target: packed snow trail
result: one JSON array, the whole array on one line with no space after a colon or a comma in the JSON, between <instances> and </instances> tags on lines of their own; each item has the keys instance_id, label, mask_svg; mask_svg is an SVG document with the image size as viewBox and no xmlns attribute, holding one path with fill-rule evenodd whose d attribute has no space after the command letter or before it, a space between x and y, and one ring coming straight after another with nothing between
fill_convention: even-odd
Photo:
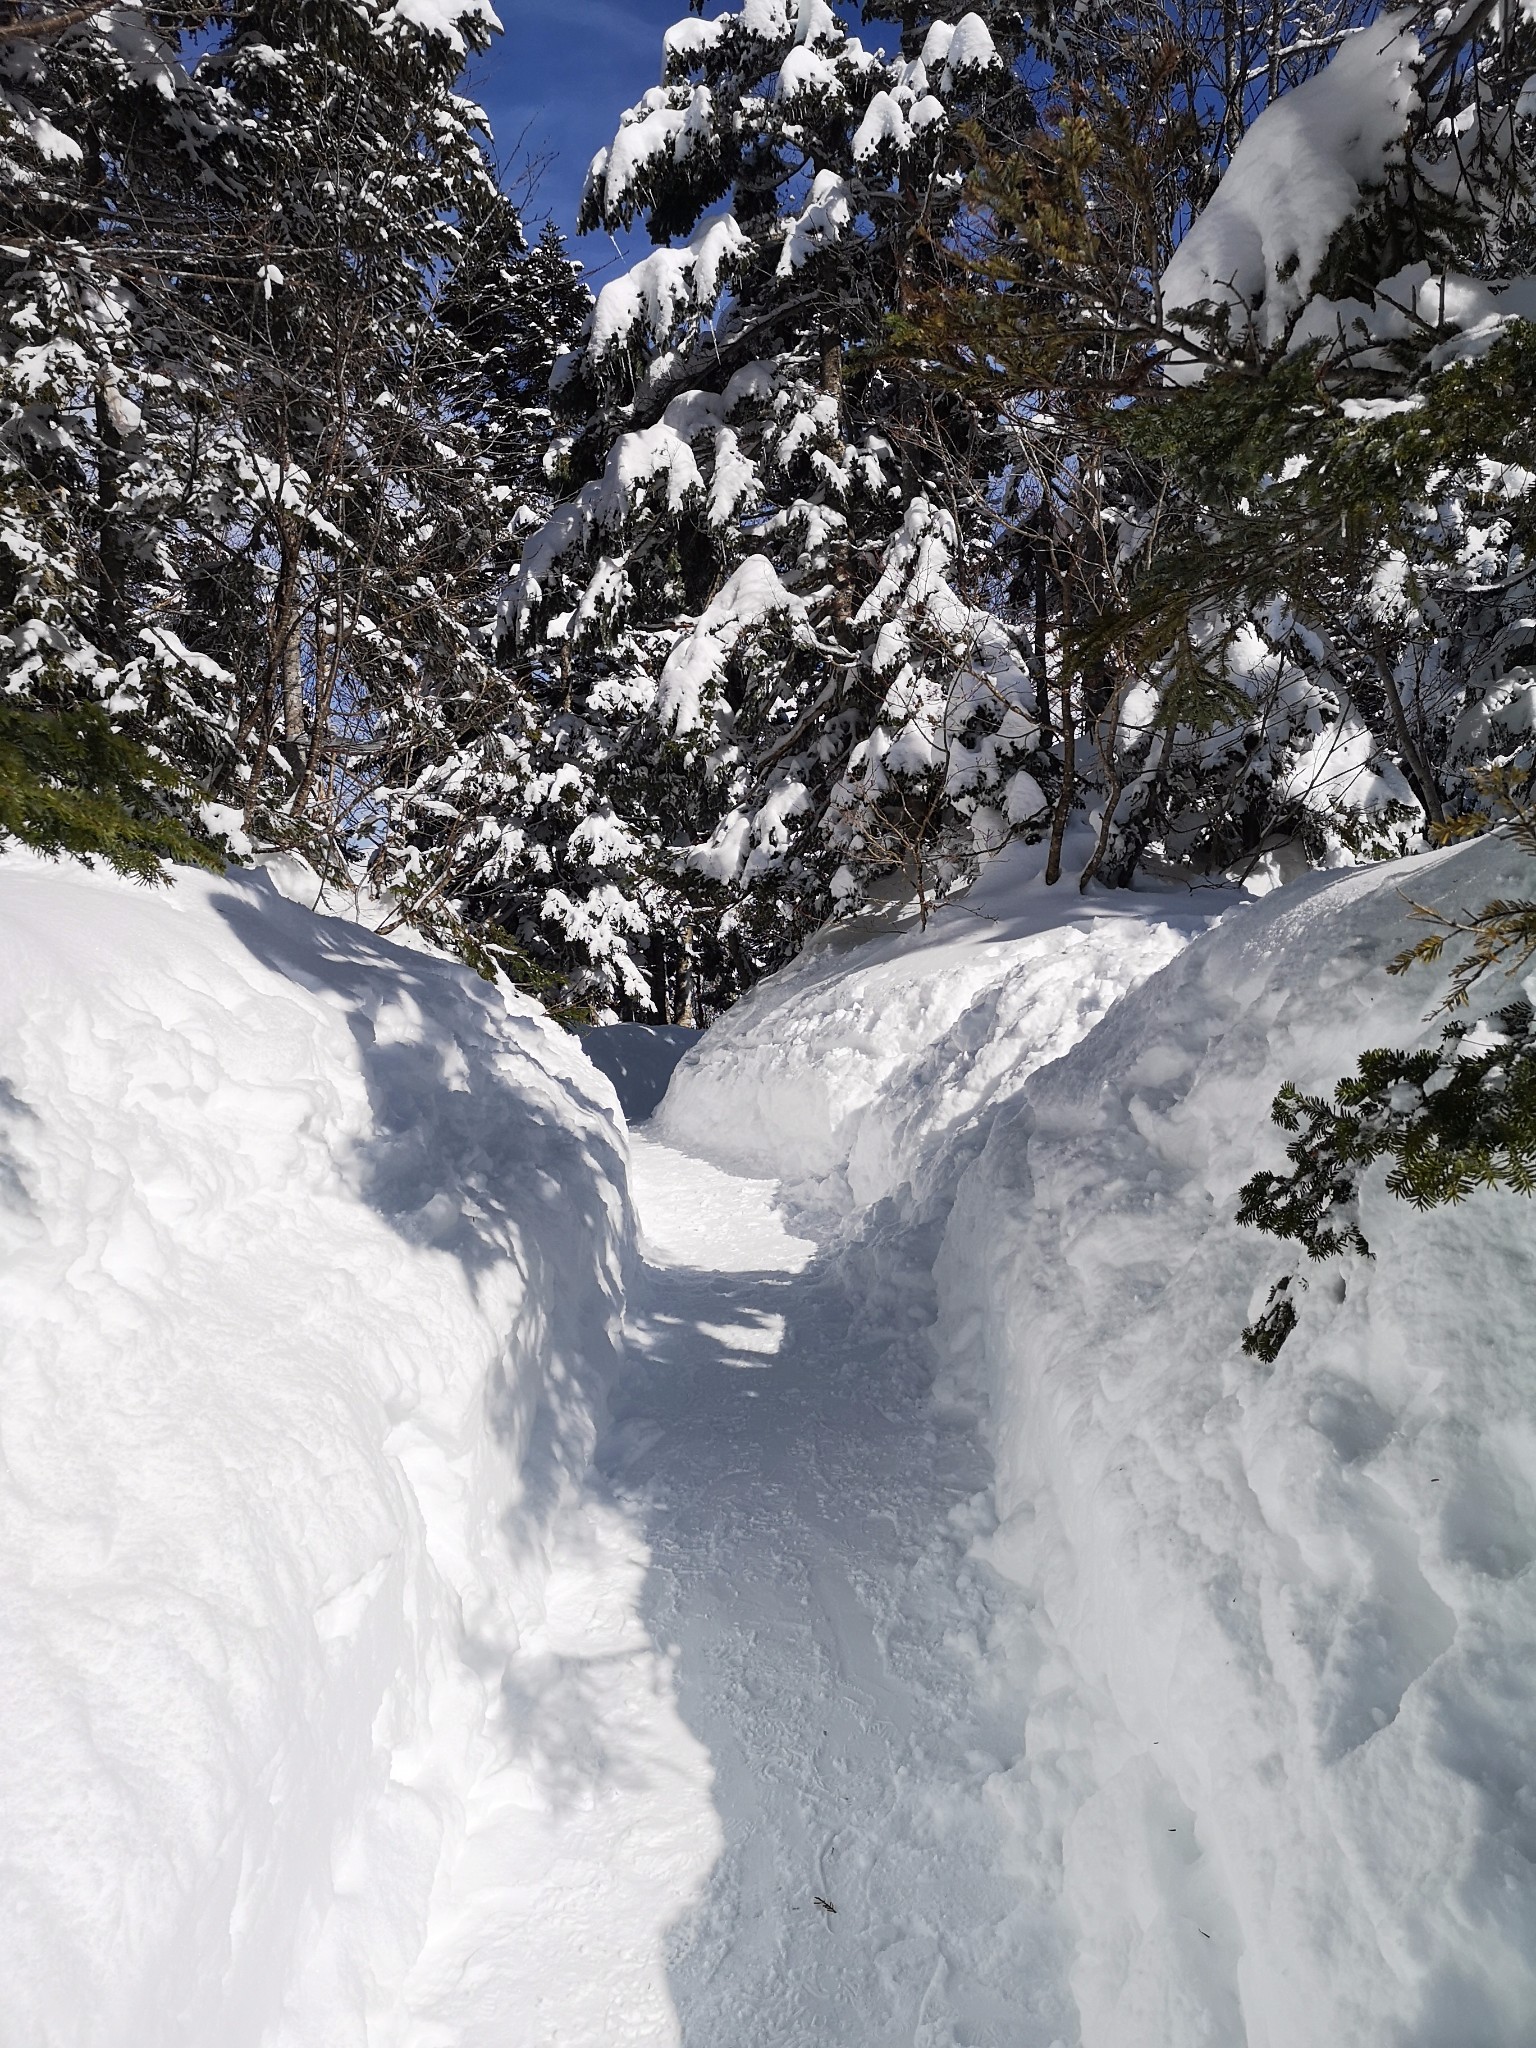
<instances>
[{"instance_id":1,"label":"packed snow trail","mask_svg":"<svg viewBox=\"0 0 1536 2048\"><path fill-rule=\"evenodd\" d=\"M739 1179L637 1134L633 1179L648 1260L630 1321L631 1366L617 1393L603 1471L651 1549L643 1612L654 1641L672 1648L679 1709L711 1756L724 1849L701 1898L668 1937L670 1988L687 2048L1043 2048L1076 2035L1062 1933L1048 1901L1033 1895L995 1793L1019 1747L1022 1715L989 1686L988 1640L1028 1631L1022 1598L967 1558L967 1532L989 1472L970 1422L934 1412L922 1353L870 1330L809 1243L789 1234L773 1208L774 1183Z\"/></svg>"}]
</instances>

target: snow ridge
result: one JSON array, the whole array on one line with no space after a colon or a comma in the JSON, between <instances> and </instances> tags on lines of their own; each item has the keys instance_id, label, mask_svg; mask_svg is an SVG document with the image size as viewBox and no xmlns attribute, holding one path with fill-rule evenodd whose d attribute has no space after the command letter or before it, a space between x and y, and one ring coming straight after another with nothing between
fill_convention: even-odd
<instances>
[{"instance_id":1,"label":"snow ridge","mask_svg":"<svg viewBox=\"0 0 1536 2048\"><path fill-rule=\"evenodd\" d=\"M1236 896L1056 900L1015 848L923 932L897 916L831 932L720 1022L678 1068L657 1128L739 1170L785 1175L790 1212L835 1223L868 1322L933 1326L939 1412L972 1414L996 1459L990 1500L977 1501L973 1557L1025 1592L1030 1628L996 1623L988 1667L1013 1716L988 1792L1010 1821L1022 1896L1054 1899L1076 1931L1067 1965L1082 2048L1309 2048L1326 2039L1372 2048L1519 2048L1536 2005L1527 1673L1536 1650L1536 1384L1530 1367L1531 1208L1504 1191L1421 1215L1368 1181L1363 1226L1376 1256L1310 1271L1299 1326L1273 1368L1243 1356L1239 1339L1287 1254L1234 1222L1239 1185L1282 1153L1267 1111L1282 1080L1326 1090L1366 1045L1433 1042L1433 980L1384 974L1405 941L1405 897L1451 910L1526 887L1519 856L1488 844L1309 880L1257 901Z\"/></svg>"},{"instance_id":2,"label":"snow ridge","mask_svg":"<svg viewBox=\"0 0 1536 2048\"><path fill-rule=\"evenodd\" d=\"M638 1546L584 1479L615 1347L630 1234L623 1147L608 1086L538 1011L454 965L283 899L267 875L182 876L164 893L10 854L0 864L0 1218L6 1395L0 1477L6 1845L1 1930L9 2039L30 2048L255 2048L256 2043L378 2048L471 2039L466 2014L505 2040L534 1982L557 2010L581 2011L591 1924L621 1918L632 1937L606 1988L651 2040L666 2011L655 1960L662 1927L711 1841L701 1762L672 1713L664 1664L633 1617ZM517 1967L478 1968L517 1888L548 1866L552 1815L568 1799L589 1800L601 1825L562 1834L563 1913L520 1920ZM600 1799L559 1743L577 1739L584 1686L628 1688L621 1790ZM666 1755L664 1813L688 1818L680 1844L648 1821L653 1848L616 1860L608 1829L638 1828L660 1799L649 1750Z\"/></svg>"}]
</instances>

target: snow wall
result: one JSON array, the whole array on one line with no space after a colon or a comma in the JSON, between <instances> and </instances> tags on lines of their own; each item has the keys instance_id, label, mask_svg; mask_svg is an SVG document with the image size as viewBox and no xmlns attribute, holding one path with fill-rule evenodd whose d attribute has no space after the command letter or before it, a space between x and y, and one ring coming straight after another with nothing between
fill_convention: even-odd
<instances>
[{"instance_id":1,"label":"snow wall","mask_svg":"<svg viewBox=\"0 0 1536 2048\"><path fill-rule=\"evenodd\" d=\"M455 967L285 901L265 876L183 877L161 891L12 854L0 862L0 1270L5 1308L0 1510L3 1587L0 1928L6 2040L37 2048L195 2048L448 2039L409 2031L410 1971L434 1927L463 1906L459 1850L486 1805L538 1806L529 1782L497 1780L519 1653L540 1635L553 1519L581 1480L617 1328L629 1224L621 1137L606 1084L542 1015Z\"/></svg>"},{"instance_id":2,"label":"snow wall","mask_svg":"<svg viewBox=\"0 0 1536 2048\"><path fill-rule=\"evenodd\" d=\"M923 930L910 915L871 915L824 929L791 964L748 994L686 1056L652 1126L661 1138L735 1172L783 1179L792 1201L819 1220L910 1231L946 1212L960 1165L979 1144L991 1114L1034 1068L1064 1053L1131 987L1175 956L1216 914L1209 898L1171 889L1080 896L1075 887L1044 888L1044 847L1008 847L961 900L940 907Z\"/></svg>"},{"instance_id":3,"label":"snow wall","mask_svg":"<svg viewBox=\"0 0 1536 2048\"><path fill-rule=\"evenodd\" d=\"M681 1067L661 1116L663 1134L789 1181L869 1229L911 1218L920 1255L938 1248L932 1306L942 1395L976 1405L997 1461L980 1554L1032 1594L1037 1639L993 1651L1015 1659L1021 1754L991 1785L1012 1819L1021 1885L1066 1903L1084 2048L1512 2048L1529 2042L1536 2005L1536 1709L1536 1346L1531 1337L1536 1207L1505 1192L1421 1216L1369 1180L1362 1222L1376 1257L1311 1271L1299 1328L1271 1369L1243 1356L1239 1336L1292 1249L1234 1224L1237 1188L1257 1167L1284 1163L1268 1105L1284 1079L1327 1089L1366 1045L1433 1041L1434 973L1389 979L1383 967L1412 938L1407 899L1456 908L1529 887L1508 850L1486 843L1406 863L1314 879L1211 919L1198 900L1067 898L1055 932L1027 867L999 864L988 882L992 935L962 935L962 905L926 932L827 941L721 1022ZM1516 992L1502 981L1480 993L1486 1010Z\"/></svg>"}]
</instances>

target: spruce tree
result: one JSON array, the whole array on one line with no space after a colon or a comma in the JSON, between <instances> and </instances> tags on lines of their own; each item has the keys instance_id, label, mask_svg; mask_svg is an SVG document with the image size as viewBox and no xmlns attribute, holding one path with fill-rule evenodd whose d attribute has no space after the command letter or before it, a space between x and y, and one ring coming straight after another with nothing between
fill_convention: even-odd
<instances>
[{"instance_id":1,"label":"spruce tree","mask_svg":"<svg viewBox=\"0 0 1536 2048\"><path fill-rule=\"evenodd\" d=\"M217 179L229 148L219 105L179 60L178 35L126 7L71 20L41 40L20 24L0 45L0 604L4 730L0 738L0 829L49 851L99 857L139 875L156 873L161 858L213 859L178 750L163 729L164 708L197 682L198 660L164 623L189 488L184 412L206 372L180 328L164 262L200 186Z\"/></svg>"},{"instance_id":2,"label":"spruce tree","mask_svg":"<svg viewBox=\"0 0 1536 2048\"><path fill-rule=\"evenodd\" d=\"M1162 281L1171 391L1119 421L1121 437L1161 475L1159 543L1124 614L1122 639L1166 708L1204 698L1206 734L1197 744L1170 727L1147 821L1202 809L1195 787L1214 770L1245 833L1216 847L1215 866L1284 839L1324 864L1406 850L1471 802L1485 770L1531 765L1527 720L1532 498L1524 424L1536 393L1528 288L1520 279L1536 195L1519 83L1536 57L1536 31L1497 30L1476 13L1419 31L1395 15L1362 30L1323 73L1264 117L1271 131L1249 162L1242 151ZM1277 199L1266 168L1288 157L1354 199L1323 218Z\"/></svg>"},{"instance_id":3,"label":"spruce tree","mask_svg":"<svg viewBox=\"0 0 1536 2048\"><path fill-rule=\"evenodd\" d=\"M1024 655L992 611L986 566L995 419L963 402L936 401L884 355L885 321L922 280L937 195L952 191L957 123L1012 93L1011 53L974 13L953 24L914 19L898 56L876 55L819 0L770 0L668 30L662 83L631 109L589 173L581 224L618 230L643 219L654 250L600 291L580 343L557 368L556 398L569 424L563 500L528 543L508 597L507 624L545 693L544 803L536 820L550 881L518 894L516 922L607 1002L674 1016L723 999L789 952L813 923L892 876L925 907L1009 831L1009 805L1039 795L1028 767L1040 739Z\"/></svg>"},{"instance_id":4,"label":"spruce tree","mask_svg":"<svg viewBox=\"0 0 1536 2048\"><path fill-rule=\"evenodd\" d=\"M469 734L504 724L490 636L497 596L542 483L549 364L586 302L556 239L530 252L488 155L482 115L455 90L467 51L489 40L490 14L474 0L409 11L320 0L268 0L232 15L211 11L161 31L130 5L72 22L43 44L13 38L0 52L0 190L8 213L0 277L0 499L12 708L35 722L8 735L6 823L81 845L87 818L117 817L138 847L161 818L165 850L189 851L184 825L199 818L255 848L298 844L323 868L399 884L408 914L443 914L463 827L446 830L440 791ZM35 776L73 805L68 831L31 788Z\"/></svg>"}]
</instances>

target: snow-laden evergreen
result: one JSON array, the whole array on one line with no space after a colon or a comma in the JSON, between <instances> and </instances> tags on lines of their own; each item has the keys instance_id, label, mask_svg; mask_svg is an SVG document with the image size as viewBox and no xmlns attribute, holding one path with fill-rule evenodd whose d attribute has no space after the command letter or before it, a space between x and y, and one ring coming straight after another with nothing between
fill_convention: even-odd
<instances>
[{"instance_id":1,"label":"snow-laden evergreen","mask_svg":"<svg viewBox=\"0 0 1536 2048\"><path fill-rule=\"evenodd\" d=\"M581 799L549 855L556 866L578 854L579 887L556 888L528 909L586 952L603 997L645 1007L668 948L699 958L717 993L749 979L832 907L853 903L884 874L928 895L952 883L1034 798L1026 764L1041 740L1023 652L988 604L985 422L964 406L937 405L883 357L884 321L924 272L933 209L954 206L955 126L1010 88L1008 57L975 13L908 32L906 56L878 56L821 1L757 0L709 20L685 19L666 34L663 82L631 109L588 173L582 222L619 229L643 217L657 248L601 288L579 345L558 365L555 387L572 424L561 462L572 487L527 545L507 598L508 623L523 648L541 648L562 697L560 769L612 811L598 827Z\"/></svg>"},{"instance_id":2,"label":"snow-laden evergreen","mask_svg":"<svg viewBox=\"0 0 1536 2048\"><path fill-rule=\"evenodd\" d=\"M491 674L491 621L547 439L547 370L585 311L585 297L556 236L526 250L516 209L498 185L481 111L456 90L467 55L493 32L487 9L274 3L171 26L128 4L0 42L0 177L7 227L0 267L0 384L8 713L18 721L3 778L8 790L58 782L41 741L89 714L120 747L152 750L130 812L183 817L231 846L302 844L327 871L398 882L407 914L441 922L459 842L482 824L447 807L431 776L471 736L507 723ZM104 803L95 845L118 859L123 829Z\"/></svg>"},{"instance_id":3,"label":"snow-laden evergreen","mask_svg":"<svg viewBox=\"0 0 1536 2048\"><path fill-rule=\"evenodd\" d=\"M1167 655L1133 692L1145 763L1160 766L1168 747L1151 732L1192 671L1200 670L1242 708L1183 740L1187 825L1200 829L1195 785L1213 773L1262 810L1280 867L1394 853L1486 798L1489 772L1522 777L1530 770L1532 477L1523 422L1532 400L1530 233L1535 112L1522 81L1536 53L1528 23L1493 32L1476 16L1433 22L1402 10L1359 27L1323 72L1269 106L1243 140L1209 205L1192 224L1160 281L1174 337L1164 373L1185 392L1133 441L1171 458L1161 534L1173 566L1152 565L1146 611Z\"/></svg>"}]
</instances>

